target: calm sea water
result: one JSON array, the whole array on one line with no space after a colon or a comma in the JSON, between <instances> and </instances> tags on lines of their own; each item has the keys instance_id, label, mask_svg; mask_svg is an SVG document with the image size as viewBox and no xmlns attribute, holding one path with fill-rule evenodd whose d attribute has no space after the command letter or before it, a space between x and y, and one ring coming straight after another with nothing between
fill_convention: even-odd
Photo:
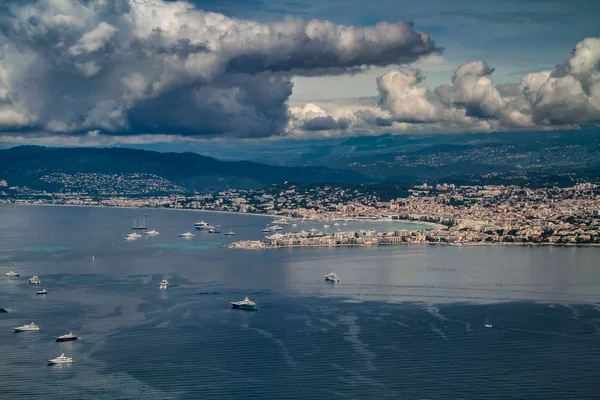
<instances>
[{"instance_id":1,"label":"calm sea water","mask_svg":"<svg viewBox=\"0 0 600 400\"><path fill-rule=\"evenodd\" d=\"M597 399L600 381L600 248L391 246L375 248L317 248L246 251L220 248L219 244L234 240L262 238L260 231L271 219L266 217L180 211L54 207L3 206L0 211L0 306L15 312L0 315L0 398L125 399L276 399L385 399ZM193 230L193 222L202 220L236 230L236 238L200 232L191 240L179 239L177 234ZM134 217L145 217L149 228L160 231L160 236L124 242ZM242 299L247 295L261 306L256 313L230 309L229 302ZM27 278L37 273L49 295L36 297L36 287L26 284ZM75 360L71 366L47 366L45 361L64 353ZM42 330L36 333L12 333L12 327L35 321ZM72 331L83 339L72 343L54 343L54 337ZM343 280L338 286L325 283L322 276L334 269ZM164 275L172 283L167 291L157 289ZM4 278L3 273L11 269L21 273L21 278ZM495 328L482 327L488 315ZM350 224L345 228L359 229L368 225ZM301 224L297 229L309 229L317 224ZM401 225L387 224L376 227L393 229Z\"/></svg>"}]
</instances>

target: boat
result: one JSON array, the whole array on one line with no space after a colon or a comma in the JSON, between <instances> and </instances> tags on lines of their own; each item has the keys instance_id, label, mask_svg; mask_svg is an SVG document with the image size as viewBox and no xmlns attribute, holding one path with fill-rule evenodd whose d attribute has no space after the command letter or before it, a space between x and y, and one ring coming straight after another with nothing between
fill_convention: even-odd
<instances>
[{"instance_id":1,"label":"boat","mask_svg":"<svg viewBox=\"0 0 600 400\"><path fill-rule=\"evenodd\" d=\"M332 271L331 273L325 275L325 279L326 281L335 282L341 282L340 278L338 277L336 273Z\"/></svg>"},{"instance_id":2,"label":"boat","mask_svg":"<svg viewBox=\"0 0 600 400\"><path fill-rule=\"evenodd\" d=\"M183 233L179 234L179 237L186 238L191 238L195 236L196 235L194 235L190 232L185 232L187 233Z\"/></svg>"},{"instance_id":3,"label":"boat","mask_svg":"<svg viewBox=\"0 0 600 400\"><path fill-rule=\"evenodd\" d=\"M54 359L48 360L49 365L60 364L69 364L73 362L72 357L66 357L63 352L60 356Z\"/></svg>"},{"instance_id":4,"label":"boat","mask_svg":"<svg viewBox=\"0 0 600 400\"><path fill-rule=\"evenodd\" d=\"M297 224L295 223L290 226L294 227L297 227Z\"/></svg>"},{"instance_id":5,"label":"boat","mask_svg":"<svg viewBox=\"0 0 600 400\"><path fill-rule=\"evenodd\" d=\"M35 293L38 295L46 295L48 293L46 289L41 289L43 290L39 290Z\"/></svg>"},{"instance_id":6,"label":"boat","mask_svg":"<svg viewBox=\"0 0 600 400\"><path fill-rule=\"evenodd\" d=\"M336 222L335 224L334 222L334 226L339 226L340 224Z\"/></svg>"},{"instance_id":7,"label":"boat","mask_svg":"<svg viewBox=\"0 0 600 400\"><path fill-rule=\"evenodd\" d=\"M322 228L329 228L330 226L326 224L322 226L324 227Z\"/></svg>"},{"instance_id":8,"label":"boat","mask_svg":"<svg viewBox=\"0 0 600 400\"><path fill-rule=\"evenodd\" d=\"M145 218L134 218L132 226L133 231L134 230L143 230L147 229L146 225Z\"/></svg>"},{"instance_id":9,"label":"boat","mask_svg":"<svg viewBox=\"0 0 600 400\"><path fill-rule=\"evenodd\" d=\"M198 222L194 223L194 228L198 230L205 229L209 229L209 224L203 221Z\"/></svg>"},{"instance_id":10,"label":"boat","mask_svg":"<svg viewBox=\"0 0 600 400\"><path fill-rule=\"evenodd\" d=\"M253 302L247 297L245 297L245 299L241 301L235 302L231 302L232 307L247 310L257 310L258 308L257 304Z\"/></svg>"},{"instance_id":11,"label":"boat","mask_svg":"<svg viewBox=\"0 0 600 400\"><path fill-rule=\"evenodd\" d=\"M78 337L74 335L70 332L70 333L63 335L59 336L56 338L56 342L60 342L73 341L78 340Z\"/></svg>"},{"instance_id":12,"label":"boat","mask_svg":"<svg viewBox=\"0 0 600 400\"><path fill-rule=\"evenodd\" d=\"M78 340L78 337L74 335L70 332L70 333L63 335L59 336L56 338L56 342L62 342L73 341Z\"/></svg>"},{"instance_id":13,"label":"boat","mask_svg":"<svg viewBox=\"0 0 600 400\"><path fill-rule=\"evenodd\" d=\"M29 278L28 282L31 284L41 284L41 282L39 278L38 278L37 275L34 276L30 278Z\"/></svg>"},{"instance_id":14,"label":"boat","mask_svg":"<svg viewBox=\"0 0 600 400\"><path fill-rule=\"evenodd\" d=\"M209 233L220 233L220 230L216 227L212 227L214 228L209 229Z\"/></svg>"},{"instance_id":15,"label":"boat","mask_svg":"<svg viewBox=\"0 0 600 400\"><path fill-rule=\"evenodd\" d=\"M167 279L165 278L163 278L160 283L160 289L164 289L163 290L168 288L168 284L169 284Z\"/></svg>"},{"instance_id":16,"label":"boat","mask_svg":"<svg viewBox=\"0 0 600 400\"><path fill-rule=\"evenodd\" d=\"M281 218L276 220L275 220L271 223L274 224L289 224L288 220Z\"/></svg>"},{"instance_id":17,"label":"boat","mask_svg":"<svg viewBox=\"0 0 600 400\"><path fill-rule=\"evenodd\" d=\"M237 234L234 231L230 230L229 231L224 234L225 235L230 236L234 236Z\"/></svg>"},{"instance_id":18,"label":"boat","mask_svg":"<svg viewBox=\"0 0 600 400\"><path fill-rule=\"evenodd\" d=\"M20 275L20 274L15 272L11 270L12 271L10 271L6 273L5 274L6 277L19 277Z\"/></svg>"},{"instance_id":19,"label":"boat","mask_svg":"<svg viewBox=\"0 0 600 400\"><path fill-rule=\"evenodd\" d=\"M130 236L126 236L125 239L125 240L132 241L137 240L137 238L135 237Z\"/></svg>"},{"instance_id":20,"label":"boat","mask_svg":"<svg viewBox=\"0 0 600 400\"><path fill-rule=\"evenodd\" d=\"M491 323L490 325L489 318L488 316L486 319L485 326L484 324L485 328L493 328L493 326Z\"/></svg>"},{"instance_id":21,"label":"boat","mask_svg":"<svg viewBox=\"0 0 600 400\"><path fill-rule=\"evenodd\" d=\"M138 238L143 237L139 234L134 232L135 233L131 233L127 235L127 237L136 238Z\"/></svg>"},{"instance_id":22,"label":"boat","mask_svg":"<svg viewBox=\"0 0 600 400\"><path fill-rule=\"evenodd\" d=\"M22 326L13 328L15 332L23 332L34 331L38 331L40 330L39 326L35 325L33 322L30 324L26 324Z\"/></svg>"},{"instance_id":23,"label":"boat","mask_svg":"<svg viewBox=\"0 0 600 400\"><path fill-rule=\"evenodd\" d=\"M158 235L159 235L159 232L153 229L154 230L151 230L144 233L147 235L153 236Z\"/></svg>"},{"instance_id":24,"label":"boat","mask_svg":"<svg viewBox=\"0 0 600 400\"><path fill-rule=\"evenodd\" d=\"M277 231L284 229L282 227L278 225L275 225L271 227L272 230Z\"/></svg>"},{"instance_id":25,"label":"boat","mask_svg":"<svg viewBox=\"0 0 600 400\"><path fill-rule=\"evenodd\" d=\"M271 232L271 229L267 227L268 228L263 228L261 231L261 232L266 233Z\"/></svg>"}]
</instances>

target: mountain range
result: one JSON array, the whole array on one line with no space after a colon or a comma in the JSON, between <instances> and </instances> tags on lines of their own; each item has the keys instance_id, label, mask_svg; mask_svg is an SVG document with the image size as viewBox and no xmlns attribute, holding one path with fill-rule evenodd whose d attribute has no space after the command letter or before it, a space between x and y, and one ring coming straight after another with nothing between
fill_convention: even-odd
<instances>
[{"instance_id":1,"label":"mountain range","mask_svg":"<svg viewBox=\"0 0 600 400\"><path fill-rule=\"evenodd\" d=\"M222 161L190 152L178 153L165 153L125 148L51 148L36 146L21 146L0 150L0 180L6 180L9 186L24 186L37 190L60 191L62 185L55 183L50 183L42 178L52 174L102 174L111 175L134 174L151 174L167 180L173 184L183 187L190 193L212 191L233 188L243 189L260 187L270 184L285 181L292 181L308 183L319 182L344 182L361 183L370 181L357 172L337 170L324 167L290 167L274 166L248 161Z\"/></svg>"}]
</instances>

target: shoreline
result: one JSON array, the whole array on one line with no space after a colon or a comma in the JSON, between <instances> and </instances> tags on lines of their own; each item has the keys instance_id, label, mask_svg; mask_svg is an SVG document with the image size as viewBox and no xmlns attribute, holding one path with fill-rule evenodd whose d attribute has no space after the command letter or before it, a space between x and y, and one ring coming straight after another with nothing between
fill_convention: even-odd
<instances>
[{"instance_id":1,"label":"shoreline","mask_svg":"<svg viewBox=\"0 0 600 400\"><path fill-rule=\"evenodd\" d=\"M415 229L418 230L439 230L447 228L443 225L434 223L416 221L383 219L365 220L358 218L354 218L350 217L346 218L326 219L297 219L275 214L264 214L244 212L195 209L176 208L156 207L119 206L101 205L65 204L48 204L38 203L34 204L20 203L9 204L3 203L0 207L4 205L11 206L31 206L58 207L103 208L109 209L113 208L118 209L160 210L171 211L205 212L210 213L218 213L238 215L246 215L269 218L286 218L291 221L306 222L334 222L338 221L353 222L378 223L399 223L415 225L424 227L428 227L431 229Z\"/></svg>"},{"instance_id":2,"label":"shoreline","mask_svg":"<svg viewBox=\"0 0 600 400\"><path fill-rule=\"evenodd\" d=\"M541 246L550 247L571 247L575 248L580 247L600 247L600 243L563 244L565 243L558 244L552 243L516 243L504 242L479 244L481 243L463 244L441 243L437 242L391 243L356 244L332 244L293 245L278 246L242 247L232 246L235 242L220 247L222 248L243 250L284 249L293 248L312 248L319 247L323 248L330 247L367 247L390 246L412 246L416 245L431 246L473 247L494 246L498 247L503 246L510 246L533 247Z\"/></svg>"}]
</instances>

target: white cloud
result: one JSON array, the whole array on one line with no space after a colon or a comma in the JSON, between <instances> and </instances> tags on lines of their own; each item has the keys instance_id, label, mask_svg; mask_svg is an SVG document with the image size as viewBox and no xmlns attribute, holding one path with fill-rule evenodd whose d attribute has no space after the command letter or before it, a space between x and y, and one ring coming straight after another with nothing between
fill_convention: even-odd
<instances>
[{"instance_id":1,"label":"white cloud","mask_svg":"<svg viewBox=\"0 0 600 400\"><path fill-rule=\"evenodd\" d=\"M203 11L186 2L154 0L108 0L84 2L76 0L40 0L24 5L14 4L0 16L0 49L0 66L4 66L6 86L0 83L0 95L9 89L20 95L12 101L10 114L4 109L4 118L27 126L32 131L43 126L55 132L101 130L107 134L125 135L167 133L185 136L217 136L256 137L282 134L288 120L287 102L291 94L293 76L321 76L352 73L373 66L382 66L413 61L439 50L428 35L414 30L412 24L383 22L370 27L336 25L330 21L291 19L266 24ZM10 52L22 54L18 59L9 57ZM19 112L24 118L15 118Z\"/></svg>"},{"instance_id":2,"label":"white cloud","mask_svg":"<svg viewBox=\"0 0 600 400\"><path fill-rule=\"evenodd\" d=\"M117 31L117 28L102 21L98 26L90 31L86 32L76 44L69 48L69 54L76 56L95 52L104 48Z\"/></svg>"},{"instance_id":3,"label":"white cloud","mask_svg":"<svg viewBox=\"0 0 600 400\"><path fill-rule=\"evenodd\" d=\"M439 86L432 92L424 85L420 70L402 67L387 71L377 81L379 109L357 105L350 115L343 116L345 122L341 130L335 108L319 114L318 125L321 131L327 131L327 135L391 133L407 131L416 132L456 132L526 129L543 129L561 127L571 128L583 124L600 123L600 38L587 38L576 45L571 60L553 70L528 74L522 78L520 84L494 86L491 74L495 71L483 60L471 61L459 67L451 77L451 84ZM310 121L311 115L294 112L294 118L287 131L301 137L303 123ZM350 108L346 104L339 108L346 111ZM302 109L300 104L294 109Z\"/></svg>"}]
</instances>

